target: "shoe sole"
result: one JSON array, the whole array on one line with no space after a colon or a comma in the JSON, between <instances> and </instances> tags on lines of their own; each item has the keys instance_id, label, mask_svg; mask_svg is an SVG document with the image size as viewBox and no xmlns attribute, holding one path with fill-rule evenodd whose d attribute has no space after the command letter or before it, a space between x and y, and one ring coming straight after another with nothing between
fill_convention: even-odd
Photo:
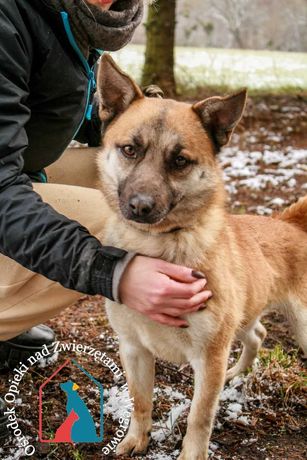
<instances>
[{"instance_id":1,"label":"shoe sole","mask_svg":"<svg viewBox=\"0 0 307 460\"><path fill-rule=\"evenodd\" d=\"M43 348L38 346L34 347L26 346L15 344L8 342L2 342L0 345L0 369L13 369L21 363L26 363L27 359L31 356L36 352L40 352ZM46 346L50 353L48 356L50 359L54 354L53 350L55 345L51 344Z\"/></svg>"}]
</instances>

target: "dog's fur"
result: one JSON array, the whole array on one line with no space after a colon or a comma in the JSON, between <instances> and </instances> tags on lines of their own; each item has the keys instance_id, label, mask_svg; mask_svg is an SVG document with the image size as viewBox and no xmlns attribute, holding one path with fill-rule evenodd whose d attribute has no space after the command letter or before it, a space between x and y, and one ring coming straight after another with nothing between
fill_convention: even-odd
<instances>
[{"instance_id":1,"label":"dog's fur","mask_svg":"<svg viewBox=\"0 0 307 460\"><path fill-rule=\"evenodd\" d=\"M299 344L307 354L307 197L303 198L276 218L232 215L226 213L224 189L216 156L220 147L227 143L242 114L246 98L246 91L224 98L216 97L191 105L171 100L146 98L136 84L114 64L110 57L105 56L100 65L99 76L100 116L105 123L109 123L98 158L103 194L105 198L107 221L103 243L197 269L207 274L208 287L213 293L206 310L184 316L190 326L186 329L164 326L125 306L107 300L106 307L110 323L119 336L121 360L127 376L130 394L134 399L134 409L127 437L117 446L117 454L144 453L148 445L151 426L152 396L154 381L154 358L158 357L177 363L190 363L195 373L195 388L180 460L202 460L207 458L209 439L220 393L226 378L230 379L251 365L267 332L259 320L264 310L273 305L281 305L288 313ZM155 208L142 217L132 215L129 205L132 196L150 196ZM245 346L238 363L226 373L227 361L232 341L238 336ZM136 159L125 158L120 147L126 145L134 145ZM178 156L189 158L186 167L178 167Z\"/></svg>"}]
</instances>

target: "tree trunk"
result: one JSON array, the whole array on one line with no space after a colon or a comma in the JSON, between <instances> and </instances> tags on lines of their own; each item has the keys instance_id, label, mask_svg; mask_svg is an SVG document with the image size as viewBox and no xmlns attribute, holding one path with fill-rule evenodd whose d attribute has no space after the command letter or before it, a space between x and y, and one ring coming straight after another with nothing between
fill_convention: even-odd
<instances>
[{"instance_id":1,"label":"tree trunk","mask_svg":"<svg viewBox=\"0 0 307 460\"><path fill-rule=\"evenodd\" d=\"M160 86L167 95L173 97L176 93L176 85L174 73L174 56L175 36L176 14L176 0L159 0L154 4L149 6L148 15L146 26L146 40L145 63L143 70L142 85L145 86L152 84Z\"/></svg>"}]
</instances>

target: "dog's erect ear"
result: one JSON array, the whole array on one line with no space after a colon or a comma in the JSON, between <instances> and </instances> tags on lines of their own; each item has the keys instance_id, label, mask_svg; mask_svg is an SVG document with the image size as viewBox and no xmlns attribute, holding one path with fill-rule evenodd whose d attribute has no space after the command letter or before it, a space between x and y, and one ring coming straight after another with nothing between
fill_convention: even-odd
<instances>
[{"instance_id":1,"label":"dog's erect ear","mask_svg":"<svg viewBox=\"0 0 307 460\"><path fill-rule=\"evenodd\" d=\"M101 59L99 66L97 81L97 89L100 107L99 114L102 121L110 121L117 115L125 111L134 100L145 97L136 83L126 74L119 68L109 54L104 54Z\"/></svg>"},{"instance_id":2,"label":"dog's erect ear","mask_svg":"<svg viewBox=\"0 0 307 460\"><path fill-rule=\"evenodd\" d=\"M212 136L217 148L219 148L228 143L229 140L234 129L240 120L243 113L247 97L247 92L246 89L232 95L224 97L212 97L200 102L194 104L192 108L200 117L205 129L209 131Z\"/></svg>"}]
</instances>

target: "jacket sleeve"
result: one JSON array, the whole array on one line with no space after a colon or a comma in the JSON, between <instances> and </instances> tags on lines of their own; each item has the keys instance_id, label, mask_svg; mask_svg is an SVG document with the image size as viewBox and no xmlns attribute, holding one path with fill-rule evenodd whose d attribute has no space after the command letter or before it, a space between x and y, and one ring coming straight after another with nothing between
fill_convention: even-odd
<instances>
[{"instance_id":1,"label":"jacket sleeve","mask_svg":"<svg viewBox=\"0 0 307 460\"><path fill-rule=\"evenodd\" d=\"M25 267L63 285L64 287L88 294L101 294L113 300L112 289L112 276L117 263L127 254L124 250L102 246L99 241L77 222L69 219L58 213L33 191L32 184L28 176L22 173L23 163L23 154L28 144L26 125L31 115L27 102L29 94L29 76L31 72L31 50L28 43L19 36L17 30L13 30L10 21L6 21L0 11L0 41L1 45L0 62L0 252L16 261Z\"/></svg>"}]
</instances>

